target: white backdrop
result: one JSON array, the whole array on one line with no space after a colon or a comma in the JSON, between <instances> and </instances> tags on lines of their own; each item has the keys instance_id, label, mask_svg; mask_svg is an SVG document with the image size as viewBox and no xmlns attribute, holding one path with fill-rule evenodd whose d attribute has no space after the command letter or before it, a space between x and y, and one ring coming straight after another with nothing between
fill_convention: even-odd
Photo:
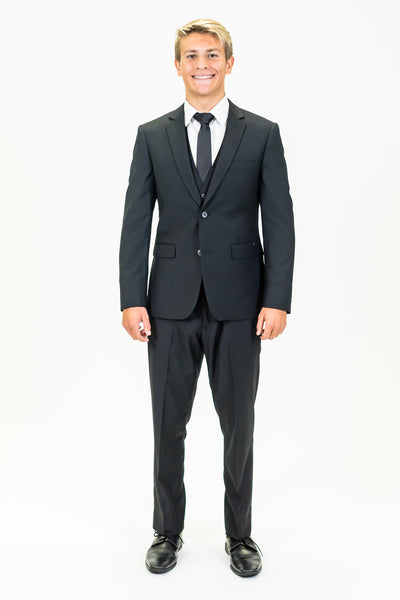
<instances>
[{"instance_id":1,"label":"white backdrop","mask_svg":"<svg viewBox=\"0 0 400 600\"><path fill-rule=\"evenodd\" d=\"M399 185L398 3L390 0L295 1L230 3L224 0L204 1L198 9L183 1L143 3L119 0L15 0L1 3L1 255L1 400L0 593L5 600L32 598L94 600L162 597L179 599L227 596L294 600L399 598L400 582L398 578L400 521L398 345L399 341L398 221ZM183 85L172 64L175 28L199 16L219 19L232 33L236 63L227 81L227 94L236 104L279 123L287 161L296 222L296 257L293 302L286 332L276 340L262 342L261 372L256 411L253 534L264 553L262 574L247 581L232 574L224 547L222 464L222 436L211 398L204 361L187 438L186 463L187 513L183 547L176 570L158 577L144 569L144 555L152 539L152 429L146 345L131 340L121 325L118 280L118 252L125 191L137 125L177 107L183 100Z\"/></svg>"}]
</instances>

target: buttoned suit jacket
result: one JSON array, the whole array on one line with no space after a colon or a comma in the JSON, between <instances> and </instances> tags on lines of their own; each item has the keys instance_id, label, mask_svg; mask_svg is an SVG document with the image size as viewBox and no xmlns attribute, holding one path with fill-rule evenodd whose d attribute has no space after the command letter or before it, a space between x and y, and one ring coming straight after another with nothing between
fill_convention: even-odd
<instances>
[{"instance_id":1,"label":"buttoned suit jacket","mask_svg":"<svg viewBox=\"0 0 400 600\"><path fill-rule=\"evenodd\" d=\"M184 121L184 105L154 120L139 126L134 147L125 202L119 254L121 309L144 305L152 316L170 319L185 319L195 307L202 279L210 311L217 320L236 320L253 318L263 306L291 311L292 286L295 242L293 208L283 147L278 124L238 107L230 101L225 135L215 163L208 189L202 197L191 166ZM150 273L148 282L149 252L153 214L156 200L159 214ZM262 235L258 229L261 215Z\"/></svg>"}]
</instances>

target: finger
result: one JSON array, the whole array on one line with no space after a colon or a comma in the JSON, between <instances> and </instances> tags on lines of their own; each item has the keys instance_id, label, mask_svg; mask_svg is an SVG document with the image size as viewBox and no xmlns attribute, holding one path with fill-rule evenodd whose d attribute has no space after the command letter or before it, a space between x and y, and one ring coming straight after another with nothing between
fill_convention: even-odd
<instances>
[{"instance_id":1,"label":"finger","mask_svg":"<svg viewBox=\"0 0 400 600\"><path fill-rule=\"evenodd\" d=\"M264 318L262 314L260 314L257 321L256 330L256 335L258 335L262 332L264 323Z\"/></svg>"},{"instance_id":2,"label":"finger","mask_svg":"<svg viewBox=\"0 0 400 600\"><path fill-rule=\"evenodd\" d=\"M145 334L144 330L140 328L140 321L139 321L132 320L127 323L126 327L125 327L129 335L135 340L140 341L144 341L142 342L148 341L147 335Z\"/></svg>"},{"instance_id":3,"label":"finger","mask_svg":"<svg viewBox=\"0 0 400 600\"><path fill-rule=\"evenodd\" d=\"M271 325L270 325L266 323L265 326L263 333L261 337L262 340L268 339L272 339L270 337L273 330Z\"/></svg>"},{"instance_id":4,"label":"finger","mask_svg":"<svg viewBox=\"0 0 400 600\"><path fill-rule=\"evenodd\" d=\"M272 326L270 335L269 335L268 339L272 340L276 338L282 333L283 329L278 327Z\"/></svg>"},{"instance_id":5,"label":"finger","mask_svg":"<svg viewBox=\"0 0 400 600\"><path fill-rule=\"evenodd\" d=\"M138 336L136 339L143 342L147 342L149 339L146 332L144 327L143 326L141 322L140 325L138 323L138 328L137 330ZM141 324L141 328L140 326Z\"/></svg>"},{"instance_id":6,"label":"finger","mask_svg":"<svg viewBox=\"0 0 400 600\"><path fill-rule=\"evenodd\" d=\"M142 315L143 328L144 332L148 335L151 335L151 326L149 317L147 311L146 313Z\"/></svg>"}]
</instances>

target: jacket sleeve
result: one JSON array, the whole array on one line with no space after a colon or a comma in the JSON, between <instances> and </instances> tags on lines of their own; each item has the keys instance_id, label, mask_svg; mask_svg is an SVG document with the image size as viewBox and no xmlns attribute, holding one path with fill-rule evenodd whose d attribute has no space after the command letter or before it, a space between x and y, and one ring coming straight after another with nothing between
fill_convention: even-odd
<instances>
[{"instance_id":1,"label":"jacket sleeve","mask_svg":"<svg viewBox=\"0 0 400 600\"><path fill-rule=\"evenodd\" d=\"M264 287L262 301L262 306L281 309L291 313L292 282L293 276L295 241L293 206L289 186L287 168L278 124L274 123L270 132L264 154L260 182L260 200L263 235L264 257Z\"/></svg>"},{"instance_id":2,"label":"jacket sleeve","mask_svg":"<svg viewBox=\"0 0 400 600\"><path fill-rule=\"evenodd\" d=\"M156 198L155 185L152 164L143 129L139 126L133 152L128 185L126 193L120 245L119 256L119 272L121 311L128 307L141 306L147 306L147 288L149 248L153 213Z\"/></svg>"}]
</instances>

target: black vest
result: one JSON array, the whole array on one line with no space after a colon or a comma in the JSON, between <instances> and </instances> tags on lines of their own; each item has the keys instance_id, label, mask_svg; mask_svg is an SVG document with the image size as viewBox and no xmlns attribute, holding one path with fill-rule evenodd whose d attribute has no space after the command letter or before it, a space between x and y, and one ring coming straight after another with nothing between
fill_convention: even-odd
<instances>
[{"instance_id":1,"label":"black vest","mask_svg":"<svg viewBox=\"0 0 400 600\"><path fill-rule=\"evenodd\" d=\"M185 127L186 140L187 144L187 149L192 169L193 175L195 179L201 198L204 199L212 177L220 152L219 151L207 175L206 180L202 181L199 174L194 162L189 141L187 130L187 127Z\"/></svg>"}]
</instances>

